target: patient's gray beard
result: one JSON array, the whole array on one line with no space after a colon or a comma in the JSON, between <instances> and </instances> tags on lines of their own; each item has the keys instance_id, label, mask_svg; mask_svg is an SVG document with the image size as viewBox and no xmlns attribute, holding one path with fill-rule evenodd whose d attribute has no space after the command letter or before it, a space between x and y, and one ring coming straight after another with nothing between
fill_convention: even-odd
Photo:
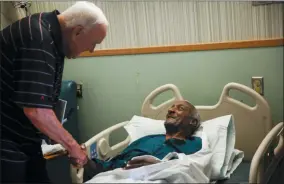
<instances>
[{"instance_id":1,"label":"patient's gray beard","mask_svg":"<svg viewBox=\"0 0 284 184\"><path fill-rule=\"evenodd\" d=\"M177 133L182 131L185 135L186 137L190 137L194 133L193 130L194 127L192 125L182 126L182 124L178 124L170 123L165 122L164 125L166 130L166 134L169 135L173 135Z\"/></svg>"},{"instance_id":2,"label":"patient's gray beard","mask_svg":"<svg viewBox=\"0 0 284 184\"><path fill-rule=\"evenodd\" d=\"M173 135L179 132L179 128L181 128L179 126L174 124L165 122L164 127L165 125L166 133L166 134L171 135Z\"/></svg>"}]
</instances>

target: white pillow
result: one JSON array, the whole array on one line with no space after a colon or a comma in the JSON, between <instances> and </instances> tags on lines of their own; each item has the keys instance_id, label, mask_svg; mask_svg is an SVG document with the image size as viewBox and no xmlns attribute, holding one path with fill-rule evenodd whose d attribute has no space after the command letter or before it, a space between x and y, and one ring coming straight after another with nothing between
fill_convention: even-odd
<instances>
[{"instance_id":1,"label":"white pillow","mask_svg":"<svg viewBox=\"0 0 284 184\"><path fill-rule=\"evenodd\" d=\"M166 134L166 131L164 125L164 120L156 120L139 116L133 116L133 117L124 127L128 133L131 139L129 144L145 136L157 134ZM202 127L200 127L198 131L196 131L194 135L195 135L202 138L202 150L204 147L204 149L209 147L206 134L202 131Z\"/></svg>"},{"instance_id":2,"label":"white pillow","mask_svg":"<svg viewBox=\"0 0 284 184\"><path fill-rule=\"evenodd\" d=\"M132 118L124 127L125 129L128 133L130 137L130 144L138 139L149 135L160 134L165 134L166 132L164 125L164 120L156 120L135 115Z\"/></svg>"},{"instance_id":3,"label":"white pillow","mask_svg":"<svg viewBox=\"0 0 284 184\"><path fill-rule=\"evenodd\" d=\"M232 115L226 115L206 121L202 123L203 131L206 132L208 139L210 147L213 153L212 160L212 164L211 162L212 168L211 179L215 180L226 179L231 175L228 173L229 169L232 165L233 164L229 162L232 156L234 157L233 153L235 149L235 132L234 119Z\"/></svg>"},{"instance_id":4,"label":"white pillow","mask_svg":"<svg viewBox=\"0 0 284 184\"><path fill-rule=\"evenodd\" d=\"M230 168L230 159L234 150L235 142L235 134L234 119L232 115L225 115L212 119L202 122L200 128L196 131L194 135L202 138L202 149L210 147L213 153L211 166L213 167L212 170L211 179L223 179L228 177L228 168ZM159 134L165 134L166 132L164 125L164 120L156 120L148 118L138 116L134 116L124 128L125 128L129 135L131 139L131 143L136 140L140 138L148 135Z\"/></svg>"},{"instance_id":5,"label":"white pillow","mask_svg":"<svg viewBox=\"0 0 284 184\"><path fill-rule=\"evenodd\" d=\"M164 120L157 120L149 118L138 116L136 115L132 117L132 118L124 127L126 131L127 131L131 139L129 144L139 139L140 138L150 135L159 134L165 134L166 132L164 125ZM217 127L219 128L219 125L228 125L232 119L232 115L224 115L226 116L222 116L202 122L200 127L194 134L195 136L202 137L202 131L206 131L205 132L208 138L210 148L212 146L216 146L216 142L218 138L219 137L218 132L214 131L212 131L215 127L215 131Z\"/></svg>"}]
</instances>

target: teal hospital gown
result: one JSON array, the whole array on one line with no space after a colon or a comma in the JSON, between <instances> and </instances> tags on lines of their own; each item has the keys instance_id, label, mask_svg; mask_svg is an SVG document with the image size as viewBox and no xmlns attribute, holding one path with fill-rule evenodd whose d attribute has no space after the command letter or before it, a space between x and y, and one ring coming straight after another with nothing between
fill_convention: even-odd
<instances>
[{"instance_id":1,"label":"teal hospital gown","mask_svg":"<svg viewBox=\"0 0 284 184\"><path fill-rule=\"evenodd\" d=\"M202 148L202 142L201 138L197 137L192 137L186 140L170 139L166 140L166 136L161 134L157 135L152 135L146 136L135 141L128 146L125 150L115 157L108 161L104 161L97 159L93 159L94 162L96 162L100 169L100 172L102 172L119 168L125 167L127 162L133 158L133 157L145 155L151 155L162 160L168 153L172 152L183 153L187 155L195 153Z\"/></svg>"}]
</instances>

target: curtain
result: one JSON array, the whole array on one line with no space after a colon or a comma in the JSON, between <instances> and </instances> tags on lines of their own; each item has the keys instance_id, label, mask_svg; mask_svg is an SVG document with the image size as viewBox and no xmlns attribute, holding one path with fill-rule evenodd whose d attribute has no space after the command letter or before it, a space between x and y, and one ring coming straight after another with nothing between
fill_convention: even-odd
<instances>
[{"instance_id":1,"label":"curtain","mask_svg":"<svg viewBox=\"0 0 284 184\"><path fill-rule=\"evenodd\" d=\"M276 38L283 37L283 4L273 4L261 6L253 6L251 2L221 1L189 1L181 0L177 1L173 0L123 0L119 1L115 0L102 0L98 1L92 1L103 10L110 23L106 39L103 42L97 49L121 48L143 47L156 46L190 44L218 42L223 42L241 40L254 40ZM32 13L55 10L63 11L77 1L55 2L37 2L33 1L30 11Z\"/></svg>"}]
</instances>

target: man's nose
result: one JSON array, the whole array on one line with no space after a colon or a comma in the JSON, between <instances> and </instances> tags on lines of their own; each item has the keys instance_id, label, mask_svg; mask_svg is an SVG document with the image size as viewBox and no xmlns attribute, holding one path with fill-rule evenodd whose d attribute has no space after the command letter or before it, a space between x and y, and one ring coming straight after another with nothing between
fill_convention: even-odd
<instances>
[{"instance_id":1,"label":"man's nose","mask_svg":"<svg viewBox=\"0 0 284 184\"><path fill-rule=\"evenodd\" d=\"M175 112L173 108L170 108L168 111L168 113L174 113Z\"/></svg>"},{"instance_id":2,"label":"man's nose","mask_svg":"<svg viewBox=\"0 0 284 184\"><path fill-rule=\"evenodd\" d=\"M96 45L94 45L90 50L91 53L93 53L95 49Z\"/></svg>"},{"instance_id":3,"label":"man's nose","mask_svg":"<svg viewBox=\"0 0 284 184\"><path fill-rule=\"evenodd\" d=\"M89 52L92 53L94 52L94 48L92 49L90 49Z\"/></svg>"}]
</instances>

